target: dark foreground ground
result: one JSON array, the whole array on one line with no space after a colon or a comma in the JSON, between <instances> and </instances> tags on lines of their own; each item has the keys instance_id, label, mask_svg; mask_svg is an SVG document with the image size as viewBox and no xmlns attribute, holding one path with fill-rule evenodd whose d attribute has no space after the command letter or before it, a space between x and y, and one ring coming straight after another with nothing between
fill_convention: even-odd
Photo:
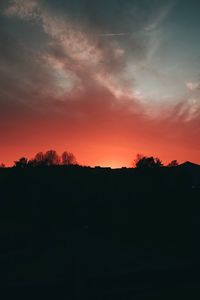
<instances>
[{"instance_id":1,"label":"dark foreground ground","mask_svg":"<svg viewBox=\"0 0 200 300\"><path fill-rule=\"evenodd\" d=\"M192 299L200 299L200 167L187 165L173 168L164 168L152 170L113 170L57 167L25 169L0 169L0 291L12 292L21 290L30 292L27 299L48 299L50 295L57 299L85 299L89 300L102 299Z\"/></svg>"}]
</instances>

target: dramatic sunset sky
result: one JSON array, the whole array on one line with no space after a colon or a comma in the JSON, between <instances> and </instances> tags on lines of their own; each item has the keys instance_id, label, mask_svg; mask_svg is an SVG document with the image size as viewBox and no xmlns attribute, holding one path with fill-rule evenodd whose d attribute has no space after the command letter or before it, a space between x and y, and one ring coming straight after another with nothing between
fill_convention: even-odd
<instances>
[{"instance_id":1,"label":"dramatic sunset sky","mask_svg":"<svg viewBox=\"0 0 200 300\"><path fill-rule=\"evenodd\" d=\"M8 165L21 156L33 157L36 152L55 148L59 154L66 149L74 153L79 163L92 166L96 165L116 167L130 166L137 153L159 156L165 164L174 158L181 162L187 160L200 163L200 1L186 0L72 0L0 0L0 161Z\"/></svg>"}]
</instances>

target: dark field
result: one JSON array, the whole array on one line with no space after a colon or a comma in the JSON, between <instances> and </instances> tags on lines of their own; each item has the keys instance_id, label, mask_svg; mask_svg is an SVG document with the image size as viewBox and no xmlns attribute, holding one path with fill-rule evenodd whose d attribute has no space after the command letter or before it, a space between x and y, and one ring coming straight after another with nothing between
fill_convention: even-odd
<instances>
[{"instance_id":1,"label":"dark field","mask_svg":"<svg viewBox=\"0 0 200 300\"><path fill-rule=\"evenodd\" d=\"M186 164L181 166L170 168L165 167L147 170L127 169L116 170L73 167L44 167L21 169L0 169L0 272L1 276L0 287L1 291L14 291L19 289L33 291L29 297L46 299L55 293L55 299L116 299L200 299L200 166Z\"/></svg>"}]
</instances>

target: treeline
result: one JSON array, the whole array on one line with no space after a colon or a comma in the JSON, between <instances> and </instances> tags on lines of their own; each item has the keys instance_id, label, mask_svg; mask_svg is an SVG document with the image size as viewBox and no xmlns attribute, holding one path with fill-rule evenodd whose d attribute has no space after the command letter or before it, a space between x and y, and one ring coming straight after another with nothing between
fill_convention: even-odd
<instances>
[{"instance_id":1,"label":"treeline","mask_svg":"<svg viewBox=\"0 0 200 300\"><path fill-rule=\"evenodd\" d=\"M73 153L65 151L60 155L54 150L49 150L44 153L42 152L38 152L33 158L29 160L28 158L24 157L22 157L18 160L14 162L14 167L22 168L27 167L49 166L66 165L64 166L77 165L77 162L75 157Z\"/></svg>"},{"instance_id":2,"label":"treeline","mask_svg":"<svg viewBox=\"0 0 200 300\"><path fill-rule=\"evenodd\" d=\"M65 151L60 155L54 150L49 150L45 152L39 152L31 159L26 158L28 157L22 157L15 161L13 167L22 168L28 167L49 166L62 166L60 165L66 166L79 165L73 153L66 151ZM160 158L152 156L145 156L141 154L137 154L135 159L132 164L132 167L140 169L140 168L144 169L147 168L159 168L165 166L170 167L174 167L178 166L178 164L177 160L172 160L169 164L165 165L164 165L160 159ZM0 168L5 168L5 164L0 164Z\"/></svg>"},{"instance_id":3,"label":"treeline","mask_svg":"<svg viewBox=\"0 0 200 300\"><path fill-rule=\"evenodd\" d=\"M160 159L161 158L150 156L150 157L142 155L143 154L137 154L135 161L134 159L133 167L140 168L154 168L163 167L164 165ZM178 166L178 162L177 160L173 160L166 166L169 167L174 167Z\"/></svg>"}]
</instances>

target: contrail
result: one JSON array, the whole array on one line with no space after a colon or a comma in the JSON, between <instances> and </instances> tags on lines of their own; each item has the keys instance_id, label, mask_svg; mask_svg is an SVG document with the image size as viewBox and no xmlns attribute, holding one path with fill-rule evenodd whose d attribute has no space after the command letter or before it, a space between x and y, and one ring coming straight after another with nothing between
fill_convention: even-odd
<instances>
[{"instance_id":1,"label":"contrail","mask_svg":"<svg viewBox=\"0 0 200 300\"><path fill-rule=\"evenodd\" d=\"M98 35L101 36L109 37L112 36L110 37L115 36L126 36L131 34L128 33L103 33Z\"/></svg>"}]
</instances>

